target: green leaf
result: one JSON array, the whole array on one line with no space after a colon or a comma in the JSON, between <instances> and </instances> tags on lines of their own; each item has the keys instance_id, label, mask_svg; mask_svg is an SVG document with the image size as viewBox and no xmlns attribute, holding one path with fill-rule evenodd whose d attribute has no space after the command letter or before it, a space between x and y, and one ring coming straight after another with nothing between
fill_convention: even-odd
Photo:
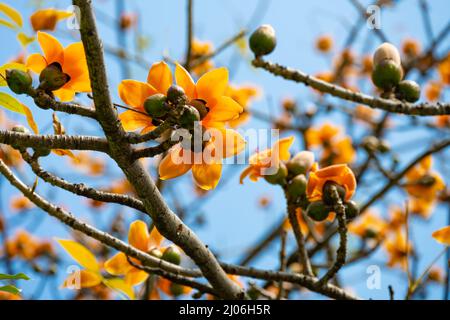
<instances>
[{"instance_id":1,"label":"green leaf","mask_svg":"<svg viewBox=\"0 0 450 320\"><path fill-rule=\"evenodd\" d=\"M27 275L23 273L19 273L14 275L4 274L0 273L0 280L30 280L30 279Z\"/></svg>"},{"instance_id":2,"label":"green leaf","mask_svg":"<svg viewBox=\"0 0 450 320\"><path fill-rule=\"evenodd\" d=\"M7 83L5 79L6 75L6 70L11 69L17 69L22 71L27 72L27 68L26 65L20 63L12 62L11 63L7 63L1 66L0 67L0 86L7 86Z\"/></svg>"},{"instance_id":3,"label":"green leaf","mask_svg":"<svg viewBox=\"0 0 450 320\"><path fill-rule=\"evenodd\" d=\"M14 22L18 27L22 27L23 25L23 20L21 14L15 9L9 6L4 3L0 2L0 12L2 12Z\"/></svg>"},{"instance_id":4,"label":"green leaf","mask_svg":"<svg viewBox=\"0 0 450 320\"><path fill-rule=\"evenodd\" d=\"M2 291L17 295L20 294L21 290L16 287L12 285L6 285L4 286L0 286L0 291Z\"/></svg>"},{"instance_id":5,"label":"green leaf","mask_svg":"<svg viewBox=\"0 0 450 320\"><path fill-rule=\"evenodd\" d=\"M24 109L22 104L16 99L10 95L6 93L2 92L0 92L0 106L1 106L5 108L14 112L26 115L26 113Z\"/></svg>"}]
</instances>

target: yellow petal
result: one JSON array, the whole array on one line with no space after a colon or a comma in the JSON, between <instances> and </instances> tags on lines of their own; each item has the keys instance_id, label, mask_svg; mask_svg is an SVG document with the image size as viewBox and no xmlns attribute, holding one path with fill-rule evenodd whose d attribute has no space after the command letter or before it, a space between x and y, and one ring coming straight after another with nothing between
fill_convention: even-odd
<instances>
[{"instance_id":1,"label":"yellow petal","mask_svg":"<svg viewBox=\"0 0 450 320\"><path fill-rule=\"evenodd\" d=\"M37 34L37 37L46 60L48 65L54 62L58 62L62 66L64 63L64 54L63 47L57 39L51 35L47 33L39 31Z\"/></svg>"},{"instance_id":2,"label":"yellow petal","mask_svg":"<svg viewBox=\"0 0 450 320\"><path fill-rule=\"evenodd\" d=\"M290 156L289 148L290 148L294 140L294 139L293 135L289 137L283 138L279 140L275 143L273 148L274 152L274 153L278 155L278 159L281 160L285 161L289 160Z\"/></svg>"},{"instance_id":3,"label":"yellow petal","mask_svg":"<svg viewBox=\"0 0 450 320\"><path fill-rule=\"evenodd\" d=\"M69 45L64 50L64 64L62 67L65 73L69 74L71 78L68 84L74 91L79 92L90 92L90 83L89 76L85 54L83 45L80 41Z\"/></svg>"},{"instance_id":4,"label":"yellow petal","mask_svg":"<svg viewBox=\"0 0 450 320\"><path fill-rule=\"evenodd\" d=\"M127 297L132 300L136 299L135 298L135 295L132 287L128 284L122 279L117 278L113 278L111 279L104 279L103 282L106 286L113 290L125 295Z\"/></svg>"},{"instance_id":5,"label":"yellow petal","mask_svg":"<svg viewBox=\"0 0 450 320\"><path fill-rule=\"evenodd\" d=\"M127 110L119 115L119 119L121 120L122 125L126 131L133 131L140 128L147 127L150 123L151 125L151 118L141 113L130 110Z\"/></svg>"},{"instance_id":6,"label":"yellow petal","mask_svg":"<svg viewBox=\"0 0 450 320\"><path fill-rule=\"evenodd\" d=\"M216 150L221 150L222 154L218 158L225 158L233 156L239 154L245 148L246 142L244 138L236 131L232 129L222 128L214 128L213 130L209 130L211 133ZM217 131L221 134L217 134L216 132Z\"/></svg>"},{"instance_id":7,"label":"yellow petal","mask_svg":"<svg viewBox=\"0 0 450 320\"><path fill-rule=\"evenodd\" d=\"M36 54L31 54L27 59L26 64L27 68L31 69L34 72L38 74L47 66L47 63L45 59L41 54L35 53Z\"/></svg>"},{"instance_id":8,"label":"yellow petal","mask_svg":"<svg viewBox=\"0 0 450 320\"><path fill-rule=\"evenodd\" d=\"M99 272L99 265L95 257L92 252L85 247L79 243L71 240L57 239L57 242L68 252L70 256L82 266L90 271Z\"/></svg>"},{"instance_id":9,"label":"yellow petal","mask_svg":"<svg viewBox=\"0 0 450 320\"><path fill-rule=\"evenodd\" d=\"M159 247L161 243L164 238L163 237L159 232L156 227L153 227L149 237L149 243L150 247Z\"/></svg>"},{"instance_id":10,"label":"yellow petal","mask_svg":"<svg viewBox=\"0 0 450 320\"><path fill-rule=\"evenodd\" d=\"M78 285L82 288L87 288L95 286L101 283L102 281L102 276L97 272L95 272L87 270L80 270L79 272L75 272L68 276L64 282L62 287L70 288L74 288Z\"/></svg>"},{"instance_id":11,"label":"yellow petal","mask_svg":"<svg viewBox=\"0 0 450 320\"><path fill-rule=\"evenodd\" d=\"M128 239L129 244L138 249L145 252L149 249L149 234L147 224L143 221L139 220L135 220L137 221L132 222L129 228Z\"/></svg>"},{"instance_id":12,"label":"yellow petal","mask_svg":"<svg viewBox=\"0 0 450 320\"><path fill-rule=\"evenodd\" d=\"M27 119L28 124L35 134L38 134L39 132L39 130L35 121L33 117L33 115L30 109L26 106L22 104L23 108L24 111Z\"/></svg>"},{"instance_id":13,"label":"yellow petal","mask_svg":"<svg viewBox=\"0 0 450 320\"><path fill-rule=\"evenodd\" d=\"M201 189L208 190L214 189L217 185L221 177L222 168L222 164L218 162L216 163L205 163L200 164L194 164L192 167L192 171L194 179L196 183Z\"/></svg>"},{"instance_id":14,"label":"yellow petal","mask_svg":"<svg viewBox=\"0 0 450 320\"><path fill-rule=\"evenodd\" d=\"M192 78L188 72L184 67L177 63L176 65L175 74L176 83L183 88L187 96L191 99L195 99L196 97L196 87L194 82Z\"/></svg>"},{"instance_id":15,"label":"yellow petal","mask_svg":"<svg viewBox=\"0 0 450 320\"><path fill-rule=\"evenodd\" d=\"M203 120L204 123L213 122L224 122L238 118L243 109L238 103L231 98L226 96L221 96L217 101L215 105L211 107L211 109Z\"/></svg>"},{"instance_id":16,"label":"yellow petal","mask_svg":"<svg viewBox=\"0 0 450 320\"><path fill-rule=\"evenodd\" d=\"M172 73L168 65L163 61L152 64L147 77L147 82L156 89L159 93L166 94L168 89L172 84Z\"/></svg>"},{"instance_id":17,"label":"yellow petal","mask_svg":"<svg viewBox=\"0 0 450 320\"><path fill-rule=\"evenodd\" d=\"M140 284L144 282L148 277L149 275L147 272L140 270L136 268L134 268L128 272L125 277L125 283L131 286L135 286Z\"/></svg>"},{"instance_id":18,"label":"yellow petal","mask_svg":"<svg viewBox=\"0 0 450 320\"><path fill-rule=\"evenodd\" d=\"M71 101L73 100L75 96L75 92L74 90L70 88L63 87L55 91L53 91L54 95L60 99L60 101L65 102Z\"/></svg>"},{"instance_id":19,"label":"yellow petal","mask_svg":"<svg viewBox=\"0 0 450 320\"><path fill-rule=\"evenodd\" d=\"M440 243L441 243L445 245L450 246L450 226L447 226L434 232L432 235L433 238Z\"/></svg>"},{"instance_id":20,"label":"yellow petal","mask_svg":"<svg viewBox=\"0 0 450 320\"><path fill-rule=\"evenodd\" d=\"M143 110L143 105L146 99L153 94L157 93L157 90L152 86L147 83L134 80L123 80L119 85L118 89L120 98L128 105L138 109Z\"/></svg>"},{"instance_id":21,"label":"yellow petal","mask_svg":"<svg viewBox=\"0 0 450 320\"><path fill-rule=\"evenodd\" d=\"M180 176L184 174L191 169L192 165L192 161L183 161L183 157L184 153L180 145L178 144L169 150L168 154L163 158L159 165L159 175L161 180L171 179Z\"/></svg>"},{"instance_id":22,"label":"yellow petal","mask_svg":"<svg viewBox=\"0 0 450 320\"><path fill-rule=\"evenodd\" d=\"M110 274L115 275L124 275L128 272L134 267L129 263L125 254L121 252L119 252L111 258L104 263L104 267L106 271Z\"/></svg>"},{"instance_id":23,"label":"yellow petal","mask_svg":"<svg viewBox=\"0 0 450 320\"><path fill-rule=\"evenodd\" d=\"M223 96L228 85L228 70L223 67L208 72L201 77L200 78L197 83L197 97L206 101L208 106L210 107L215 105L220 97Z\"/></svg>"}]
</instances>

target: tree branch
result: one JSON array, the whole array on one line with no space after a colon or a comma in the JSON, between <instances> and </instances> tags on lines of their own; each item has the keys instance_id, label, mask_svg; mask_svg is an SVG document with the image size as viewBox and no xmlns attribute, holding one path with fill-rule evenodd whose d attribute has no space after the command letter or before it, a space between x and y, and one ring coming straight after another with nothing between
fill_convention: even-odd
<instances>
[{"instance_id":1,"label":"tree branch","mask_svg":"<svg viewBox=\"0 0 450 320\"><path fill-rule=\"evenodd\" d=\"M73 4L79 6L81 14L80 31L86 55L96 111L98 120L109 142L111 156L117 163L135 189L139 197L143 202L147 212L151 214L154 224L162 235L181 247L185 253L193 259L212 286L224 298L232 299L243 298L244 294L243 290L229 279L211 252L189 228L171 211L146 170L133 156L133 150L127 140L127 136L117 118L109 92L108 84L101 43L97 31L96 25L91 6L91 1L83 0L74 0Z\"/></svg>"},{"instance_id":2,"label":"tree branch","mask_svg":"<svg viewBox=\"0 0 450 320\"><path fill-rule=\"evenodd\" d=\"M108 153L109 149L107 140L103 138L92 136L82 136L60 135L36 135L28 133L22 133L9 130L0 130L0 143L10 145L15 147L32 148L62 149L79 150L85 150L98 151Z\"/></svg>"},{"instance_id":3,"label":"tree branch","mask_svg":"<svg viewBox=\"0 0 450 320\"><path fill-rule=\"evenodd\" d=\"M450 104L438 102L434 104L426 103L413 104L406 102L373 97L359 92L355 92L319 79L297 70L282 66L278 64L266 61L261 58L257 58L252 61L253 66L264 69L273 74L282 78L307 85L323 93L327 93L331 95L339 98L357 103L363 104L375 109L380 109L391 112L409 115L427 116L438 115L450 115Z\"/></svg>"}]
</instances>

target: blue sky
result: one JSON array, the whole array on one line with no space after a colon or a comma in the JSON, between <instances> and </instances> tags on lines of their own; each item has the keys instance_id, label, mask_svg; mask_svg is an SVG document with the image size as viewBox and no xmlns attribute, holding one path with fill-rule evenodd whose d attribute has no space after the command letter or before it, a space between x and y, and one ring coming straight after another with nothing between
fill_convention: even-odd
<instances>
[{"instance_id":1,"label":"blue sky","mask_svg":"<svg viewBox=\"0 0 450 320\"><path fill-rule=\"evenodd\" d=\"M341 49L350 29L359 18L359 14L347 0L325 1L298 1L294 0L266 1L265 10L250 21L255 7L263 1L241 1L195 0L195 13L194 32L198 39L211 41L217 46L243 28L253 29L262 23L271 23L277 32L278 46L269 59L313 74L330 69L331 59L317 53L314 48L314 41L318 35L326 33L332 35L337 49ZM211 198L195 214L204 214L207 224L202 227L193 226L204 241L226 261L238 262L246 248L251 247L273 225L285 215L282 191L263 182L238 184L238 175L243 166L230 165L224 170L226 174L224 186L210 194ZM150 48L144 52L145 59L150 62L159 61L164 53L176 60L184 58L186 20L185 13L186 1L179 0L157 1L127 0L126 5L127 11L140 11L140 29L150 37ZM314 95L309 88L276 78L263 71L253 69L249 63L250 56L244 58L237 53L235 48L229 48L214 60L216 65L230 67L231 81L237 84L251 83L260 87L265 94L251 107L268 113L272 112L270 105L278 105L282 98L288 96L296 98L303 108L312 104ZM403 296L406 288L405 275L399 270L384 270L382 274L382 289L369 291L365 285L367 277L366 270L369 265L381 263L385 257L380 249L372 258L345 269L343 273L343 282L364 298L388 299L387 285L392 284L398 297ZM382 11L382 28L392 43L398 45L407 37L416 37L426 46L427 42L416 0L404 0L394 9L390 8ZM446 208L437 209L430 221L413 223L414 235L419 240L419 250L422 260L419 266L420 271L438 254L442 247L434 242L430 236L431 232L444 225L446 220ZM46 188L42 182L37 190L70 208L75 214L102 227L118 209L113 206L95 215L86 214L85 203L63 191ZM32 210L24 219L25 228L34 228L36 234L47 237L68 237L67 229L37 210ZM111 179L120 177L120 172L110 166L106 177L100 179L84 177L62 166L67 160L51 156L43 162L50 170L61 174L68 179L86 179L87 183L99 186L108 184ZM424 143L411 150L401 151L401 161L407 161L426 148L430 142L437 139L429 133L416 130L410 134L394 135L388 137L393 146L418 139ZM87 120L74 119L61 114L60 118L69 133L100 135L99 126ZM448 0L431 0L430 4L434 33L438 33L448 22ZM3 44L0 54L0 61L4 62L16 55L19 49L14 33L4 28L0 28L0 37ZM354 50L360 54L363 50L370 53L380 42L370 29L364 28L355 42ZM192 202L192 180L188 175L170 184L177 193L178 200L185 204ZM106 56L111 90L116 102L120 102L116 89L122 77L116 57ZM255 266L266 268L278 268L278 240L267 253L255 261ZM104 44L117 46L115 29L105 23L110 19L104 18L98 23ZM51 133L51 112L34 109L42 132ZM25 18L33 11L32 0L4 1L20 10ZM93 5L109 17L115 14L114 1L98 0ZM18 193L2 183L2 209L8 211L8 198ZM144 81L148 70L131 63L132 78ZM268 211L257 207L258 198L264 195L271 196L273 203ZM56 33L65 45L69 43L70 34L62 21ZM400 205L405 201L404 193L391 192L388 198L390 203ZM369 190L358 192L355 199L362 201L379 188L376 182ZM46 7L66 8L70 1L44 1ZM342 118L333 114L325 118L321 118L317 123L325 121L342 124ZM246 128L267 128L266 124L256 119L247 124ZM442 298L440 287L432 286L429 298ZM24 286L25 293L31 294L38 284L33 282ZM450 41L448 37L440 48L441 53L448 49ZM8 117L24 123L21 117L8 112ZM128 48L133 48L133 36L129 35L127 41ZM131 220L136 218L136 213L129 211L125 216ZM301 146L298 137L293 150L298 151ZM45 297L53 297L52 289L47 288ZM22 99L29 107L33 106L30 100ZM402 123L403 117L395 117L395 122ZM301 297L318 298L312 294L306 294ZM31 46L28 51L35 52L39 48ZM386 214L385 207L380 207L381 214ZM34 222L44 219L36 226ZM448 181L448 172L443 174ZM65 275L61 272L59 281ZM33 176L27 175L30 182ZM352 239L350 245L356 244Z\"/></svg>"}]
</instances>

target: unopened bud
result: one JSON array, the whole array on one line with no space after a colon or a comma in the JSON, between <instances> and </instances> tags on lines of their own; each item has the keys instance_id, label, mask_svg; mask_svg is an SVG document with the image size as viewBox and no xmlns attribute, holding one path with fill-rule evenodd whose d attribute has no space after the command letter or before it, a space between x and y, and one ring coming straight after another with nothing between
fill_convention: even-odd
<instances>
[{"instance_id":1,"label":"unopened bud","mask_svg":"<svg viewBox=\"0 0 450 320\"><path fill-rule=\"evenodd\" d=\"M266 175L265 174L264 179L271 184L273 184L284 185L286 182L286 178L288 174L288 171L286 166L284 163L280 162L279 167L276 173L272 175Z\"/></svg>"},{"instance_id":2,"label":"unopened bud","mask_svg":"<svg viewBox=\"0 0 450 320\"><path fill-rule=\"evenodd\" d=\"M333 188L335 188L341 201L344 201L346 194L346 189L342 186L333 181L327 181L324 185L322 190L323 194L323 200L327 205L331 205L336 204L332 195L333 191Z\"/></svg>"},{"instance_id":3,"label":"unopened bud","mask_svg":"<svg viewBox=\"0 0 450 320\"><path fill-rule=\"evenodd\" d=\"M144 103L144 107L145 111L149 114L150 117L155 118L159 118L163 116L167 113L168 109L166 106L165 101L166 103L166 98L163 94L157 93L147 98Z\"/></svg>"},{"instance_id":4,"label":"unopened bud","mask_svg":"<svg viewBox=\"0 0 450 320\"><path fill-rule=\"evenodd\" d=\"M19 94L27 93L31 88L32 84L32 79L28 72L16 69L11 69L13 70L6 70L5 75L8 86L14 93Z\"/></svg>"},{"instance_id":5,"label":"unopened bud","mask_svg":"<svg viewBox=\"0 0 450 320\"><path fill-rule=\"evenodd\" d=\"M314 162L314 155L312 152L308 151L302 151L298 153L286 163L286 165L290 173L294 175L305 174L309 171L312 166Z\"/></svg>"},{"instance_id":6,"label":"unopened bud","mask_svg":"<svg viewBox=\"0 0 450 320\"><path fill-rule=\"evenodd\" d=\"M174 246L168 246L164 251L162 255L162 259L168 262L178 265L181 263L181 254L178 248Z\"/></svg>"},{"instance_id":7,"label":"unopened bud","mask_svg":"<svg viewBox=\"0 0 450 320\"><path fill-rule=\"evenodd\" d=\"M417 102L420 98L421 89L419 85L415 81L407 80L402 80L398 85L396 89L398 98L402 100L405 100L412 103Z\"/></svg>"},{"instance_id":8,"label":"unopened bud","mask_svg":"<svg viewBox=\"0 0 450 320\"><path fill-rule=\"evenodd\" d=\"M288 194L293 198L297 198L304 194L305 194L306 189L307 185L307 180L304 174L300 174L296 176L290 181L290 182L287 187Z\"/></svg>"},{"instance_id":9,"label":"unopened bud","mask_svg":"<svg viewBox=\"0 0 450 320\"><path fill-rule=\"evenodd\" d=\"M266 55L270 53L275 49L276 45L276 38L275 31L271 25L266 24L261 26L253 32L250 37L249 42L250 48L257 58L259 56Z\"/></svg>"},{"instance_id":10,"label":"unopened bud","mask_svg":"<svg viewBox=\"0 0 450 320\"><path fill-rule=\"evenodd\" d=\"M331 208L328 206L322 201L317 201L309 204L306 212L307 216L314 220L319 222L325 220L328 216L330 212Z\"/></svg>"}]
</instances>

